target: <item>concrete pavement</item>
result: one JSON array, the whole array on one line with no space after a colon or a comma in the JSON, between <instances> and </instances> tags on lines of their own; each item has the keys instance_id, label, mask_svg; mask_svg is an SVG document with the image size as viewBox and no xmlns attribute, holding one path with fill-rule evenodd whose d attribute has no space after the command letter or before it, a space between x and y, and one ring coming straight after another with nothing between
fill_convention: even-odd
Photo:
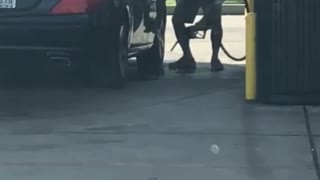
<instances>
[{"instance_id":1,"label":"concrete pavement","mask_svg":"<svg viewBox=\"0 0 320 180\"><path fill-rule=\"evenodd\" d=\"M68 77L68 73L60 79L44 79L40 81L29 80L34 84L45 82L49 88L4 88L0 90L0 179L13 180L53 180L57 179L64 180L74 179L79 180L112 180L192 180L196 179L243 180L317 180L305 124L304 113L302 107L281 107L247 104L244 100L244 63L234 63L221 54L223 61L226 65L226 71L219 73L209 73L210 48L208 39L193 42L192 45L200 67L195 75L179 75L169 71L161 80L144 82L132 80L126 89L118 91L108 91L97 89L80 88L78 81ZM225 37L224 41L227 47L236 55L241 56L244 52L244 16L224 16ZM169 22L168 26L166 63L176 59L182 54L179 49L171 53L167 51L174 42L172 27ZM319 110L315 107L308 107L315 134L318 129Z\"/></svg>"}]
</instances>

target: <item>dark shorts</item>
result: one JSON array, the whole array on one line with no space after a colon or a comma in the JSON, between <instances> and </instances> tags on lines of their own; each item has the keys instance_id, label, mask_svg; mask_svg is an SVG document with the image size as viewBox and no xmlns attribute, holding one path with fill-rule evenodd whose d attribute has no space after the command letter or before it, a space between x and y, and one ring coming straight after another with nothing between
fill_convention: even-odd
<instances>
[{"instance_id":1,"label":"dark shorts","mask_svg":"<svg viewBox=\"0 0 320 180\"><path fill-rule=\"evenodd\" d=\"M178 19L184 22L185 23L193 23L200 8L206 6L206 4L213 3L217 6L220 7L221 7L225 0L177 0L177 2L175 10L173 16Z\"/></svg>"},{"instance_id":2,"label":"dark shorts","mask_svg":"<svg viewBox=\"0 0 320 180\"><path fill-rule=\"evenodd\" d=\"M198 12L200 8L200 4L198 0L177 0L177 2L175 10L173 15L175 18L180 20L184 22L185 23L193 23Z\"/></svg>"}]
</instances>

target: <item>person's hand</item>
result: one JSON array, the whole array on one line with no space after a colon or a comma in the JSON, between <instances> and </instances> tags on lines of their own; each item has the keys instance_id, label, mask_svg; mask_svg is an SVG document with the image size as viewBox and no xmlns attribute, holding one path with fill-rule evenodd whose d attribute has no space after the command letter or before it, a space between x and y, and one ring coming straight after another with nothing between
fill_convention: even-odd
<instances>
[{"instance_id":1,"label":"person's hand","mask_svg":"<svg viewBox=\"0 0 320 180\"><path fill-rule=\"evenodd\" d=\"M204 15L202 19L201 19L196 23L195 24L193 27L194 30L197 31L202 31L210 29L210 27L208 25L207 21L207 17L205 16Z\"/></svg>"},{"instance_id":2,"label":"person's hand","mask_svg":"<svg viewBox=\"0 0 320 180\"><path fill-rule=\"evenodd\" d=\"M198 27L194 26L189 26L191 27L187 27L187 33L189 38L192 39L203 39L205 38L207 29L198 29ZM203 33L202 34L198 31L203 31Z\"/></svg>"}]
</instances>

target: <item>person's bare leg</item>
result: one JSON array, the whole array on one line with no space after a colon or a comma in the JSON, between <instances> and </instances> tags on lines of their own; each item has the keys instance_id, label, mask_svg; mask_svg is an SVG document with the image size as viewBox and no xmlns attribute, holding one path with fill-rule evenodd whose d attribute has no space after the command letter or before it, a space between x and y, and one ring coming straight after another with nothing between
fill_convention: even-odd
<instances>
[{"instance_id":1,"label":"person's bare leg","mask_svg":"<svg viewBox=\"0 0 320 180\"><path fill-rule=\"evenodd\" d=\"M219 53L222 43L223 32L222 25L222 16L221 18L222 12L222 4L214 4L214 6L212 12L212 20L211 18L212 24L211 40L212 46L212 51L211 66L211 70L214 71L221 71L225 68L224 67L219 58Z\"/></svg>"},{"instance_id":2,"label":"person's bare leg","mask_svg":"<svg viewBox=\"0 0 320 180\"><path fill-rule=\"evenodd\" d=\"M191 73L195 72L196 67L196 63L192 54L190 47L190 39L187 35L187 29L182 21L173 17L173 24L176 37L181 48L183 52L183 56L178 60L174 62L169 64L169 69L174 70L175 70L180 73Z\"/></svg>"},{"instance_id":3,"label":"person's bare leg","mask_svg":"<svg viewBox=\"0 0 320 180\"><path fill-rule=\"evenodd\" d=\"M174 16L173 15L172 21L174 29L175 35L180 46L183 52L183 56L187 58L193 58L193 56L190 47L190 39L187 35L187 30L183 21L183 20L178 17Z\"/></svg>"},{"instance_id":4,"label":"person's bare leg","mask_svg":"<svg viewBox=\"0 0 320 180\"><path fill-rule=\"evenodd\" d=\"M194 71L196 67L196 64L190 48L190 38L188 34L188 30L185 26L185 23L195 18L196 12L195 7L194 5L193 7L191 2L197 2L193 0L181 0L177 2L177 4L172 20L173 25L175 34L178 42L183 52L183 56L177 61L169 64L169 69L173 69L175 70L179 69L188 70Z\"/></svg>"}]
</instances>

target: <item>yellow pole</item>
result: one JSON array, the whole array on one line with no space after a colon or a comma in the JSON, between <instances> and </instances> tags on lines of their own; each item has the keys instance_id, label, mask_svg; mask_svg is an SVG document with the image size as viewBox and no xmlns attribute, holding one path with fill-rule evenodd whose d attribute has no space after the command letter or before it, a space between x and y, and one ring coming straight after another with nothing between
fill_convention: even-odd
<instances>
[{"instance_id":1,"label":"yellow pole","mask_svg":"<svg viewBox=\"0 0 320 180\"><path fill-rule=\"evenodd\" d=\"M253 12L254 12L254 0L248 0L250 10Z\"/></svg>"},{"instance_id":2,"label":"yellow pole","mask_svg":"<svg viewBox=\"0 0 320 180\"><path fill-rule=\"evenodd\" d=\"M245 82L246 80L245 87L245 94L246 100L255 100L256 98L256 55L255 51L256 43L256 15L254 11L254 0L248 0L250 9L251 11L250 13L246 14L246 62L246 72L245 76L246 76Z\"/></svg>"}]
</instances>

